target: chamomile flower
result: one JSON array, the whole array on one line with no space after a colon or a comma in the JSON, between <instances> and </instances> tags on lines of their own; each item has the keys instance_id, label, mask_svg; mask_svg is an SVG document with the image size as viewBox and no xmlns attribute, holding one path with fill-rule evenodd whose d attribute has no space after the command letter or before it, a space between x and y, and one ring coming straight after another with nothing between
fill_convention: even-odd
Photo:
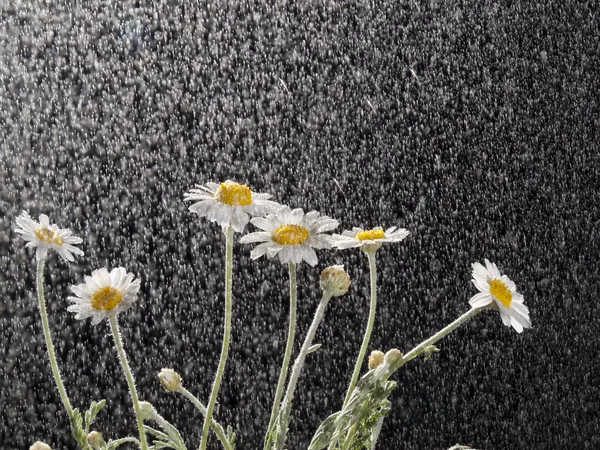
<instances>
[{"instance_id":1,"label":"chamomile flower","mask_svg":"<svg viewBox=\"0 0 600 450\"><path fill-rule=\"evenodd\" d=\"M522 332L524 328L531 328L531 323L528 309L524 304L524 299L522 295L518 293L514 282L505 275L501 275L496 265L485 259L485 267L481 264L477 262L472 265L472 282L480 292L472 297L469 302L473 308L483 307L492 303L495 308L499 310L504 325L513 327L518 333Z\"/></svg>"},{"instance_id":2,"label":"chamomile flower","mask_svg":"<svg viewBox=\"0 0 600 450\"><path fill-rule=\"evenodd\" d=\"M411 233L407 230L402 228L392 227L385 230L379 227L374 229L366 230L354 227L351 231L344 231L342 235L336 234L333 235L333 246L339 249L358 248L365 250L369 248L378 249L383 243L392 242L399 242L405 239Z\"/></svg>"},{"instance_id":3,"label":"chamomile flower","mask_svg":"<svg viewBox=\"0 0 600 450\"><path fill-rule=\"evenodd\" d=\"M227 226L231 225L236 232L242 232L250 220L250 216L263 216L276 211L282 206L277 203L268 199L272 196L268 194L252 192L248 186L228 180L220 184L210 182L196 189L192 189L183 196L186 201L198 201L190 206L189 210L197 214L221 225L224 231Z\"/></svg>"},{"instance_id":4,"label":"chamomile flower","mask_svg":"<svg viewBox=\"0 0 600 450\"><path fill-rule=\"evenodd\" d=\"M67 298L75 304L68 307L68 311L76 313L75 319L83 320L91 316L93 325L97 324L105 318L118 315L130 308L137 297L140 287L140 279L134 279L133 273L127 273L123 267L113 269L110 273L104 268L93 271L91 276L85 276L85 282L76 286L71 286L71 290L75 295Z\"/></svg>"},{"instance_id":5,"label":"chamomile flower","mask_svg":"<svg viewBox=\"0 0 600 450\"><path fill-rule=\"evenodd\" d=\"M290 262L296 264L304 260L313 267L318 262L316 254L314 249L324 249L331 248L331 236L322 233L335 229L339 224L337 220L321 215L316 210L305 214L301 208L292 210L285 205L276 213L263 218L252 218L251 223L264 231L251 233L241 238L240 243L253 243L262 242L251 251L251 258L256 259L266 254L269 259L277 255L282 264Z\"/></svg>"},{"instance_id":6,"label":"chamomile flower","mask_svg":"<svg viewBox=\"0 0 600 450\"><path fill-rule=\"evenodd\" d=\"M27 242L26 247L37 247L36 252L36 260L39 261L46 258L49 250L54 250L66 261L70 262L74 260L73 254L83 256L83 251L73 245L82 243L82 238L72 236L72 232L68 229L60 229L57 225L49 223L49 217L43 214L39 216L39 222L34 221L27 212L23 211L21 215L17 217L16 221L19 228L15 229L16 233L21 234L21 237Z\"/></svg>"}]
</instances>

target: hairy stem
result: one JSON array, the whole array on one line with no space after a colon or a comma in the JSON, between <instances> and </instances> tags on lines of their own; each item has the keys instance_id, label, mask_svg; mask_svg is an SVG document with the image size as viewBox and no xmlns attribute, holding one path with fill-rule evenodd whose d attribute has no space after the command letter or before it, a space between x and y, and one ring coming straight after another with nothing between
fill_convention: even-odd
<instances>
[{"instance_id":1,"label":"hairy stem","mask_svg":"<svg viewBox=\"0 0 600 450\"><path fill-rule=\"evenodd\" d=\"M138 429L140 438L140 446L141 450L147 450L147 442L140 410L139 402L134 379L132 375L126 355L123 347L118 324L116 316L110 316L109 319L111 329L121 365L123 369L128 385L133 404Z\"/></svg>"},{"instance_id":2,"label":"hairy stem","mask_svg":"<svg viewBox=\"0 0 600 450\"><path fill-rule=\"evenodd\" d=\"M43 289L43 279L45 259L41 259L37 265L37 293L40 313L47 350L54 379L58 389L63 404L70 418L73 416L73 410L62 381L56 360L52 338L50 333Z\"/></svg>"},{"instance_id":3,"label":"hairy stem","mask_svg":"<svg viewBox=\"0 0 600 450\"><path fill-rule=\"evenodd\" d=\"M272 446L272 433L275 427L286 378L294 342L296 322L297 284L296 286L296 267L294 263L288 262L289 274L290 298L290 313L287 342L283 362L280 373L267 432L265 437L264 450L269 450Z\"/></svg>"},{"instance_id":4,"label":"hairy stem","mask_svg":"<svg viewBox=\"0 0 600 450\"><path fill-rule=\"evenodd\" d=\"M458 318L450 324L411 350L398 361L389 367L387 378L402 366L426 351L428 347L432 345L453 331L468 320L476 315L483 310L488 308L488 306L477 308L473 308Z\"/></svg>"},{"instance_id":5,"label":"hairy stem","mask_svg":"<svg viewBox=\"0 0 600 450\"><path fill-rule=\"evenodd\" d=\"M206 450L208 439L208 434L212 420L212 416L223 375L227 359L228 354L231 331L232 301L232 271L233 249L233 235L234 231L232 227L228 226L225 232L226 238L226 263L225 286L225 315L224 334L220 359L209 400L202 431L202 436L199 448L201 450Z\"/></svg>"},{"instance_id":6,"label":"hairy stem","mask_svg":"<svg viewBox=\"0 0 600 450\"><path fill-rule=\"evenodd\" d=\"M357 360L354 369L350 384L347 391L344 402L343 407L346 406L355 387L359 377L364 359L367 351L374 324L376 313L377 296L376 275L376 264L375 251L365 251L369 260L370 274L370 282L371 292L370 308L367 326Z\"/></svg>"},{"instance_id":7,"label":"hairy stem","mask_svg":"<svg viewBox=\"0 0 600 450\"><path fill-rule=\"evenodd\" d=\"M289 382L278 419L277 426L282 428L277 430L277 436L276 449L281 450L285 442L291 408L291 404L298 379L300 374L306 357L311 346L317 329L323 319L326 307L331 297L329 293L324 292L310 327L299 354L296 359L291 373Z\"/></svg>"},{"instance_id":8,"label":"hairy stem","mask_svg":"<svg viewBox=\"0 0 600 450\"><path fill-rule=\"evenodd\" d=\"M207 410L205 406L199 401L200 400L181 385L177 390L177 391L186 397L200 412L204 416L206 416ZM222 444L225 450L232 450L232 447L228 441L225 433L223 427L219 424L213 419L211 422L211 428L215 433Z\"/></svg>"}]
</instances>

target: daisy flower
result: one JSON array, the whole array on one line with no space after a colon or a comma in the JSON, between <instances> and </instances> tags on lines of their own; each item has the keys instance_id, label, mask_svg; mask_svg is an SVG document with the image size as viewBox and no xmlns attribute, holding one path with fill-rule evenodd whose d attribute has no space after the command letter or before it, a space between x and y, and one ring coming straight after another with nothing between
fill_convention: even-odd
<instances>
[{"instance_id":1,"label":"daisy flower","mask_svg":"<svg viewBox=\"0 0 600 450\"><path fill-rule=\"evenodd\" d=\"M240 243L252 243L261 242L261 244L254 248L251 253L251 258L256 259L266 254L269 259L277 255L282 264L290 262L296 264L304 260L313 267L318 261L314 249L331 248L331 236L322 233L333 230L338 226L339 222L326 216L321 216L316 210L305 214L302 209L291 210L285 205L276 213L263 218L253 218L250 223L265 231L252 233L241 238Z\"/></svg>"},{"instance_id":2,"label":"daisy flower","mask_svg":"<svg viewBox=\"0 0 600 450\"><path fill-rule=\"evenodd\" d=\"M82 243L82 238L72 236L72 232L68 229L61 229L55 224L50 225L48 216L43 214L39 217L40 223L33 220L27 212L23 211L21 215L17 217L16 221L19 228L15 229L16 233L21 234L21 237L27 242L26 247L37 247L36 252L36 260L39 261L46 258L49 250L54 250L66 261L70 262L74 260L73 254L83 256L83 251L73 245Z\"/></svg>"},{"instance_id":3,"label":"daisy flower","mask_svg":"<svg viewBox=\"0 0 600 450\"><path fill-rule=\"evenodd\" d=\"M522 332L524 328L531 328L531 323L528 309L524 304L524 299L522 294L518 293L514 282L505 275L501 275L496 265L485 259L485 267L481 264L477 262L472 264L473 272L472 270L473 283L480 292L472 297L469 302L473 308L477 308L492 304L495 308L499 310L504 325L513 327L518 333Z\"/></svg>"},{"instance_id":4,"label":"daisy flower","mask_svg":"<svg viewBox=\"0 0 600 450\"><path fill-rule=\"evenodd\" d=\"M199 200L190 206L189 210L197 214L221 225L224 231L227 226L231 225L236 232L242 232L250 220L250 216L262 216L274 212L282 206L270 200L271 194L255 193L247 186L228 180L220 184L210 182L196 189L192 189L184 195L184 200L189 201Z\"/></svg>"},{"instance_id":5,"label":"daisy flower","mask_svg":"<svg viewBox=\"0 0 600 450\"><path fill-rule=\"evenodd\" d=\"M333 235L333 245L339 249L344 249L360 247L362 249L373 248L378 249L382 243L389 242L399 242L406 238L411 233L407 230L402 228L392 227L385 230L379 227L369 230L365 230L355 227L350 231L344 231L342 235L336 234Z\"/></svg>"},{"instance_id":6,"label":"daisy flower","mask_svg":"<svg viewBox=\"0 0 600 450\"><path fill-rule=\"evenodd\" d=\"M133 273L127 273L123 267L113 269L110 273L104 268L93 271L91 276L85 276L85 282L76 286L71 286L71 290L75 295L67 298L75 304L68 307L68 311L76 313L75 319L82 320L92 316L92 324L96 325L105 318L114 317L130 308L136 299L140 286L140 279L134 279Z\"/></svg>"}]
</instances>

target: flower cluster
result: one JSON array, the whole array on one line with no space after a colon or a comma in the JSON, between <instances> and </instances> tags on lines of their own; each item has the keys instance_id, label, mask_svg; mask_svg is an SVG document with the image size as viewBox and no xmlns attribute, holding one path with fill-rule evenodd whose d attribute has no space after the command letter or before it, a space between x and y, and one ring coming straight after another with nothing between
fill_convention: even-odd
<instances>
[{"instance_id":1,"label":"flower cluster","mask_svg":"<svg viewBox=\"0 0 600 450\"><path fill-rule=\"evenodd\" d=\"M320 344L312 345L316 330L323 318L328 300L347 294L352 281L342 265L334 265L322 271L320 281L323 296L291 374L285 398L281 401L294 341L296 309L296 265L305 262L312 267L318 264L317 250L335 248L339 250L360 249L368 256L371 286L371 298L368 324L342 410L324 421L313 440L319 448L336 448L336 442L344 442L344 449L365 444L365 432L369 436L370 448L374 448L383 418L380 413L389 404L387 397L396 383L387 382L387 378L402 365L420 355L430 356L439 350L433 344L483 309L491 308L498 311L504 325L511 326L519 333L531 326L529 311L514 282L489 261L472 264L472 282L479 291L469 300L471 310L406 354L394 348L386 352L372 351L368 359L369 373L359 380L375 319L377 295L375 253L385 243L399 243L411 234L404 228L353 228L340 234L328 234L340 226L337 220L315 211L305 212L301 209L292 209L269 199L272 195L254 192L247 186L228 180L221 183L208 183L186 193L183 200L192 201L189 211L220 225L226 237L225 292L225 318L223 348L207 408L183 386L181 376L171 369L163 368L158 375L161 384L168 392L177 392L187 397L205 417L199 450L206 450L210 428L216 434L225 450L234 450L235 434L228 428L226 432L212 417L227 357L231 328L232 306L232 261L234 232L243 233L249 222L259 230L245 235L239 241L244 244L258 244L249 252L252 259L277 257L280 263L289 265L290 279L290 323L287 343L270 422L265 439L265 448L282 450L285 444L294 390L306 356L319 348ZM61 398L71 420L72 431L81 448L115 448L123 442L136 442L142 450L149 450L146 433L154 434L156 446L180 450L186 448L179 432L161 416L149 402L139 402L134 380L121 341L117 316L126 311L136 302L142 282L122 267L97 269L80 284L71 286L72 295L67 298L72 303L67 309L79 320L90 318L93 326L108 318L116 349L130 390L140 438L125 438L105 443L101 433L88 429L105 400L94 402L85 415L85 429L78 409L72 407L61 380L48 327L43 290L44 264L51 250L70 263L84 252L75 245L82 244L82 239L50 222L48 216L41 214L37 223L24 211L16 220L16 232L27 242L26 247L35 248L38 267L38 297L50 363ZM355 416L366 417L374 429L356 427L350 420ZM150 420L157 422L164 432L159 432L143 424ZM50 449L44 442L36 442L30 449ZM364 416L361 405L368 405L369 414ZM379 386L377 397L370 397L375 386Z\"/></svg>"}]
</instances>

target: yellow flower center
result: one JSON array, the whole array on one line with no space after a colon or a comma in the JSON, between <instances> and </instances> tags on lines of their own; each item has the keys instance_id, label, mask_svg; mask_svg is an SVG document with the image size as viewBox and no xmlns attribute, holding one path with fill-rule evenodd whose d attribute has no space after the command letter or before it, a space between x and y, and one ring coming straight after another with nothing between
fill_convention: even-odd
<instances>
[{"instance_id":1,"label":"yellow flower center","mask_svg":"<svg viewBox=\"0 0 600 450\"><path fill-rule=\"evenodd\" d=\"M110 310L117 306L121 302L123 297L120 291L110 286L106 286L95 291L91 298L91 305L94 309L99 310Z\"/></svg>"},{"instance_id":2,"label":"yellow flower center","mask_svg":"<svg viewBox=\"0 0 600 450\"><path fill-rule=\"evenodd\" d=\"M47 243L55 244L61 246L62 246L64 242L62 238L58 234L58 233L48 228L48 227L43 226L35 229L34 233L37 238L41 241Z\"/></svg>"},{"instance_id":3,"label":"yellow flower center","mask_svg":"<svg viewBox=\"0 0 600 450\"><path fill-rule=\"evenodd\" d=\"M506 307L510 307L512 299L512 293L509 289L505 283L498 279L493 279L489 281L490 293Z\"/></svg>"},{"instance_id":4,"label":"yellow flower center","mask_svg":"<svg viewBox=\"0 0 600 450\"><path fill-rule=\"evenodd\" d=\"M357 233L356 238L357 239L362 241L365 240L369 240L380 239L385 238L385 234L382 228L373 228L375 229L367 230L362 230Z\"/></svg>"},{"instance_id":5,"label":"yellow flower center","mask_svg":"<svg viewBox=\"0 0 600 450\"><path fill-rule=\"evenodd\" d=\"M252 204L252 192L248 186L239 184L234 182L225 182L221 183L215 194L215 198L219 201L232 206L244 206Z\"/></svg>"},{"instance_id":6,"label":"yellow flower center","mask_svg":"<svg viewBox=\"0 0 600 450\"><path fill-rule=\"evenodd\" d=\"M282 245L292 245L299 244L305 241L308 237L308 232L306 228L299 225L290 224L281 226L275 229L272 234L272 240L276 243Z\"/></svg>"}]
</instances>

